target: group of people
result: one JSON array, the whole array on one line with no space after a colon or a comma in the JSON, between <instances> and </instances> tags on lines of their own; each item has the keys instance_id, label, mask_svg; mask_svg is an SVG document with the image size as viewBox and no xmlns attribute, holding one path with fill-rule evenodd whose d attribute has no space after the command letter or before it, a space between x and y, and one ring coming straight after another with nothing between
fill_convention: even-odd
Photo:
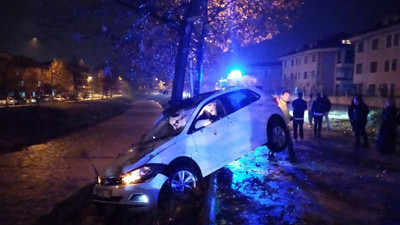
<instances>
[{"instance_id":1,"label":"group of people","mask_svg":"<svg viewBox=\"0 0 400 225\"><path fill-rule=\"evenodd\" d=\"M312 127L314 121L314 137L321 137L322 123L324 117L327 124L327 130L331 130L330 125L329 116L329 112L331 109L331 103L326 95L321 96L321 94L317 92L317 98L314 100L311 94L308 103L303 99L303 93L301 92L298 93L298 98L293 101L291 105L293 109L293 116L290 115L289 111L290 93L284 89L281 94L279 101L279 105L285 117L287 124L293 119L293 137L296 142L299 134L301 141L304 137L303 127L304 123L304 114L307 109L310 127Z\"/></svg>"},{"instance_id":2,"label":"group of people","mask_svg":"<svg viewBox=\"0 0 400 225\"><path fill-rule=\"evenodd\" d=\"M329 112L331 109L331 103L325 93L322 97L320 93L316 93L316 99L314 100L312 95L309 96L308 102L304 101L302 92L298 92L298 98L291 103L293 110L293 116L291 116L289 112L290 104L290 93L285 90L282 92L278 102L283 113L287 124L291 121L293 121L293 138L297 143L298 135L302 141L304 137L303 127L304 123L304 114L307 109L310 128L313 126L314 136L316 138L321 138L322 122L324 117L327 125L327 130L331 130L329 118ZM382 121L376 145L380 152L385 154L389 154L394 152L396 146L397 130L397 125L400 125L400 115L397 110L395 102L393 98L388 98L382 112ZM369 147L369 141L366 129L367 122L368 120L369 108L365 103L361 95L356 95L352 100L351 104L348 109L348 115L355 137L354 147L356 148L361 147L361 138L363 138L363 147Z\"/></svg>"},{"instance_id":3,"label":"group of people","mask_svg":"<svg viewBox=\"0 0 400 225\"><path fill-rule=\"evenodd\" d=\"M395 151L396 147L397 131L397 126L400 125L400 115L397 109L395 100L392 98L387 98L383 107L381 119L381 123L378 136L376 142L376 146L379 151L383 154L391 154ZM361 135L363 139L363 147L369 147L369 143L368 136L366 130L366 126L368 121L369 107L365 104L361 95L358 95L354 97L348 110L348 115L355 135L355 139L354 146L357 148L361 146Z\"/></svg>"}]
</instances>

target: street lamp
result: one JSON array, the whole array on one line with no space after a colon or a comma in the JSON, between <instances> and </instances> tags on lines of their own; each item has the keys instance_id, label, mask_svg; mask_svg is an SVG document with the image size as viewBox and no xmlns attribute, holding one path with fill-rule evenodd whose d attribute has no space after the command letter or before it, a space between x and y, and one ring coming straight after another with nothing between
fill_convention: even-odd
<instances>
[{"instance_id":1,"label":"street lamp","mask_svg":"<svg viewBox=\"0 0 400 225\"><path fill-rule=\"evenodd\" d=\"M39 45L38 38L36 37L31 38L28 42L28 52L27 52L30 56L31 57L35 59L36 60L38 60L39 52L38 53L39 49Z\"/></svg>"},{"instance_id":2,"label":"street lamp","mask_svg":"<svg viewBox=\"0 0 400 225\"><path fill-rule=\"evenodd\" d=\"M92 76L88 76L87 80L88 84L89 92L89 98L91 98L91 85L90 85L92 80Z\"/></svg>"}]
</instances>

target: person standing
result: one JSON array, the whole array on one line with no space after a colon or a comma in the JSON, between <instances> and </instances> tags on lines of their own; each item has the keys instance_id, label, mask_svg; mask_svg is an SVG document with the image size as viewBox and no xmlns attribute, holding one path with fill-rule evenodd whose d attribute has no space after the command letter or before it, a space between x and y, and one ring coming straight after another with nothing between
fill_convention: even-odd
<instances>
[{"instance_id":1,"label":"person standing","mask_svg":"<svg viewBox=\"0 0 400 225\"><path fill-rule=\"evenodd\" d=\"M369 113L369 109L368 107L364 102L361 95L358 95L354 97L352 102L348 110L348 114L353 130L355 134L355 139L354 147L356 148L360 147L360 134L363 138L364 140L364 147L369 147L368 137L366 131L367 118Z\"/></svg>"},{"instance_id":2,"label":"person standing","mask_svg":"<svg viewBox=\"0 0 400 225\"><path fill-rule=\"evenodd\" d=\"M299 129L299 135L301 140L302 140L304 136L303 133L304 115L304 111L307 110L307 103L306 101L302 99L303 95L302 91L298 93L298 98L292 102L293 114L293 123L294 135L294 139L297 143L297 132Z\"/></svg>"},{"instance_id":3,"label":"person standing","mask_svg":"<svg viewBox=\"0 0 400 225\"><path fill-rule=\"evenodd\" d=\"M322 98L320 93L317 93L317 97L315 101L313 102L312 109L314 121L314 137L321 137L322 119L323 119L324 111L324 107Z\"/></svg>"},{"instance_id":4,"label":"person standing","mask_svg":"<svg viewBox=\"0 0 400 225\"><path fill-rule=\"evenodd\" d=\"M382 114L382 121L377 140L377 147L382 154L392 154L395 150L396 146L397 130L397 126L400 123L396 106L396 104L393 98L388 98L383 109Z\"/></svg>"},{"instance_id":5,"label":"person standing","mask_svg":"<svg viewBox=\"0 0 400 225\"><path fill-rule=\"evenodd\" d=\"M287 124L293 119L289 112L290 94L287 90L283 90L281 93L280 98L278 100L279 107L280 107L283 113L286 124Z\"/></svg>"},{"instance_id":6,"label":"person standing","mask_svg":"<svg viewBox=\"0 0 400 225\"><path fill-rule=\"evenodd\" d=\"M278 101L279 106L283 113L284 119L287 126L286 125L285 133L289 154L289 158L291 162L293 162L297 161L294 151L293 144L288 126L289 122L293 119L289 112L290 94L287 90L283 90ZM268 160L273 161L277 161L272 151L269 151Z\"/></svg>"},{"instance_id":7,"label":"person standing","mask_svg":"<svg viewBox=\"0 0 400 225\"><path fill-rule=\"evenodd\" d=\"M309 96L309 99L307 103L308 107L308 115L309 127L310 129L313 125L313 119L312 106L313 100L314 102L313 96L311 93Z\"/></svg>"},{"instance_id":8,"label":"person standing","mask_svg":"<svg viewBox=\"0 0 400 225\"><path fill-rule=\"evenodd\" d=\"M331 103L326 94L323 94L322 98L323 102L324 112L323 118L324 117L327 124L327 130L330 131L331 129L330 127L329 112L331 109Z\"/></svg>"}]
</instances>

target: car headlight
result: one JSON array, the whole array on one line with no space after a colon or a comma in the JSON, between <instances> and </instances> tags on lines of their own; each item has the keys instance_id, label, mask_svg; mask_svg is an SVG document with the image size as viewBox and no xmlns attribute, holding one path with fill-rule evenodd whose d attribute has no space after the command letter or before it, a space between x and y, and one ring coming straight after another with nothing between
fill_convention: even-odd
<instances>
[{"instance_id":1,"label":"car headlight","mask_svg":"<svg viewBox=\"0 0 400 225\"><path fill-rule=\"evenodd\" d=\"M128 185L145 182L156 175L161 171L162 165L156 165L152 164L154 165L147 165L134 170L130 172L126 173L121 176L121 180L122 184L127 185Z\"/></svg>"}]
</instances>

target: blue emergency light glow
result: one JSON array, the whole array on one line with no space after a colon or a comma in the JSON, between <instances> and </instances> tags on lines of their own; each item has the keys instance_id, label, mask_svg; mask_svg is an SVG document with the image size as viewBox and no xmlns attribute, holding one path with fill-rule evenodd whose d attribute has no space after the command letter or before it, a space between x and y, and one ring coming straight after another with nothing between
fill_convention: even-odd
<instances>
[{"instance_id":1,"label":"blue emergency light glow","mask_svg":"<svg viewBox=\"0 0 400 225\"><path fill-rule=\"evenodd\" d=\"M233 70L229 73L228 78L229 79L234 80L238 80L242 78L243 76L241 71L239 70Z\"/></svg>"}]
</instances>

